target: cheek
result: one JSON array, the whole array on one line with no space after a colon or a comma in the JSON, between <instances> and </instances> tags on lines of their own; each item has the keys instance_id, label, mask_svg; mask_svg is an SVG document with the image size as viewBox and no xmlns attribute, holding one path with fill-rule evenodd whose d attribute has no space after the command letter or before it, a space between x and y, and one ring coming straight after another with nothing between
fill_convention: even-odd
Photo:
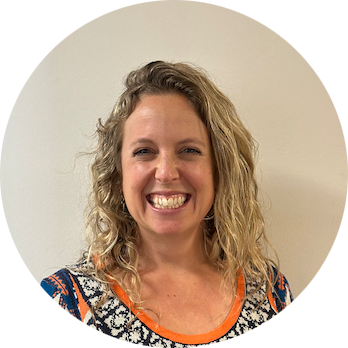
<instances>
[{"instance_id":1,"label":"cheek","mask_svg":"<svg viewBox=\"0 0 348 348\"><path fill-rule=\"evenodd\" d=\"M149 180L150 172L146 166L133 163L131 163L123 166L123 182L122 184L124 192L133 195L141 193Z\"/></svg>"},{"instance_id":2,"label":"cheek","mask_svg":"<svg viewBox=\"0 0 348 348\"><path fill-rule=\"evenodd\" d=\"M213 172L205 167L201 168L196 167L195 169L193 168L189 171L187 171L187 175L186 177L191 184L194 189L197 193L199 199L203 199L208 201L213 201L215 194L215 188L214 177Z\"/></svg>"},{"instance_id":3,"label":"cheek","mask_svg":"<svg viewBox=\"0 0 348 348\"><path fill-rule=\"evenodd\" d=\"M203 164L201 165L197 165L193 167L192 167L187 171L187 175L195 182L199 185L209 185L214 184L214 175L212 170L209 165Z\"/></svg>"},{"instance_id":4,"label":"cheek","mask_svg":"<svg viewBox=\"0 0 348 348\"><path fill-rule=\"evenodd\" d=\"M143 206L142 200L142 196L143 188L142 181L136 171L132 170L125 169L124 174L123 180L122 184L123 192L127 206L129 212L135 221L138 221L140 209L141 211Z\"/></svg>"}]
</instances>

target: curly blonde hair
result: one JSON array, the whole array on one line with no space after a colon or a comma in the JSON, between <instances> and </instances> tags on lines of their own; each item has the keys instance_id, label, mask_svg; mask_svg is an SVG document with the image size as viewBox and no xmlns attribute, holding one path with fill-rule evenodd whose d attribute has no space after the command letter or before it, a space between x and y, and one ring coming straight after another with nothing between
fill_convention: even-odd
<instances>
[{"instance_id":1,"label":"curly blonde hair","mask_svg":"<svg viewBox=\"0 0 348 348\"><path fill-rule=\"evenodd\" d=\"M131 72L125 80L125 90L118 100L108 119L103 123L100 119L97 127L98 145L94 153L95 158L91 168L92 172L93 188L90 198L90 209L87 222L87 235L89 243L87 258L88 273L100 281L104 282L110 291L109 283L116 280L111 274L119 274L117 281L135 304L140 303L140 293L141 283L137 270L138 260L136 223L126 210L122 200L122 179L121 156L124 124L138 103L140 96L147 94L157 94L180 93L189 99L206 127L210 138L217 172L216 189L212 219L205 221L204 237L207 255L212 263L224 273L224 282L234 279L239 269L247 276L266 282L269 290L275 280L272 270L272 261L265 255L264 246L268 242L265 235L264 221L258 201L258 186L255 178L254 167L255 143L250 133L244 126L238 116L234 106L226 95L221 92L210 79L205 71L190 64L156 61L145 65Z\"/></svg>"}]
</instances>

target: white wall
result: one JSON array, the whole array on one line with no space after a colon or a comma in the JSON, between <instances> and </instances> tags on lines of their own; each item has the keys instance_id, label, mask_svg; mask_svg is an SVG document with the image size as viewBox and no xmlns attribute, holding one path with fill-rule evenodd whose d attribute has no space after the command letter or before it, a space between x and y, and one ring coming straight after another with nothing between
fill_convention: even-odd
<instances>
[{"instance_id":1,"label":"white wall","mask_svg":"<svg viewBox=\"0 0 348 348\"><path fill-rule=\"evenodd\" d=\"M344 207L347 176L345 145L337 114L325 89L312 69L294 49L276 34L260 24L235 12L211 5L192 2L153 2L125 8L99 18L78 30L58 45L41 63L24 86L11 115L4 140L1 165L2 195L6 218L16 246L28 267L38 281L62 267L75 261L83 248L83 213L88 185L88 164L85 158L75 159L76 152L85 150L92 142L85 137L93 132L98 117L106 118L122 88L121 81L128 72L141 64L152 60L189 61L204 67L211 75L216 83L234 102L242 118L260 145L259 165L258 172L265 205L268 234L280 257L281 269L287 277L296 296L306 287L321 266L331 247L339 227Z\"/></svg>"}]
</instances>

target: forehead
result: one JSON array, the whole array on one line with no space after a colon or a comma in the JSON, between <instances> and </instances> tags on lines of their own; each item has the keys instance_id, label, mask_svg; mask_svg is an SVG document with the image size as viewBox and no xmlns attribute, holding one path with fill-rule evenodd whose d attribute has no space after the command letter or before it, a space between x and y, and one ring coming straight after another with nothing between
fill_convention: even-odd
<instances>
[{"instance_id":1,"label":"forehead","mask_svg":"<svg viewBox=\"0 0 348 348\"><path fill-rule=\"evenodd\" d=\"M178 94L166 94L164 95L146 95L142 96L136 107L125 123L124 134L124 143L135 138L144 136L160 138L173 139L182 137L193 136L205 141L208 139L207 130L191 103L185 96Z\"/></svg>"}]
</instances>

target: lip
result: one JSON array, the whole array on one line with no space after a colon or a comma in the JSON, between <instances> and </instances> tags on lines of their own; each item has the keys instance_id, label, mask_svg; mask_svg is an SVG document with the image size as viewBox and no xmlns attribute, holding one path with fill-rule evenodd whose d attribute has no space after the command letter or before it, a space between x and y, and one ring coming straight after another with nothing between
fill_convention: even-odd
<instances>
[{"instance_id":1,"label":"lip","mask_svg":"<svg viewBox=\"0 0 348 348\"><path fill-rule=\"evenodd\" d=\"M184 194L189 195L189 193L181 191L156 191L146 194L146 196L153 195L158 195L169 196L173 195Z\"/></svg>"},{"instance_id":2,"label":"lip","mask_svg":"<svg viewBox=\"0 0 348 348\"><path fill-rule=\"evenodd\" d=\"M146 200L147 203L150 208L156 212L163 214L173 214L181 211L185 209L190 201L191 201L192 195L188 193L181 191L156 191L150 193L145 196ZM185 203L181 206L177 208L173 209L167 209L157 208L151 204L148 198L149 196L154 195L162 196L166 197L170 197L174 195L179 195L179 194L183 195L187 195L187 199Z\"/></svg>"}]
</instances>

